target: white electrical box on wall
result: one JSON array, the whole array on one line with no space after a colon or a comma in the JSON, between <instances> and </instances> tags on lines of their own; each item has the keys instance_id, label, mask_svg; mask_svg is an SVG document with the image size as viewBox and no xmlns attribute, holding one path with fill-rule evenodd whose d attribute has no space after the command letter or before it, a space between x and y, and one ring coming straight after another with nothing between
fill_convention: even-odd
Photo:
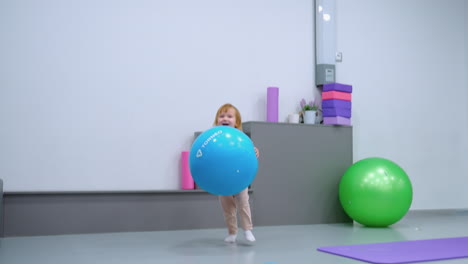
<instances>
[{"instance_id":1,"label":"white electrical box on wall","mask_svg":"<svg viewBox=\"0 0 468 264\"><path fill-rule=\"evenodd\" d=\"M336 55L336 13L336 0L315 0L315 29L316 51L316 85L322 85L326 83L331 83L335 82L336 75L335 71Z\"/></svg>"}]
</instances>

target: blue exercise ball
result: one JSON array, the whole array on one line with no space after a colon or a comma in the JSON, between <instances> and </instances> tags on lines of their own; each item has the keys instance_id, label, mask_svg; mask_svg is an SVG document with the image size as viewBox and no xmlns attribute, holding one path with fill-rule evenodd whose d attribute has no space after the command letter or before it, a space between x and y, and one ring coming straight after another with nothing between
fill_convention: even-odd
<instances>
[{"instance_id":1,"label":"blue exercise ball","mask_svg":"<svg viewBox=\"0 0 468 264\"><path fill-rule=\"evenodd\" d=\"M199 187L212 194L224 196L238 194L252 183L257 173L258 165L253 143L249 137L241 131L235 128L227 126L216 126L205 131L198 136L191 147L189 161L191 174L194 180Z\"/></svg>"}]
</instances>

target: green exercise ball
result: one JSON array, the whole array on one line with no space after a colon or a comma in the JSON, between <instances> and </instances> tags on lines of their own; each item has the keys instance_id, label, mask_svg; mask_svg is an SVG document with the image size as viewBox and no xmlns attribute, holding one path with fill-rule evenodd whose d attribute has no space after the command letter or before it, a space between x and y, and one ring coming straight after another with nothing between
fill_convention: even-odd
<instances>
[{"instance_id":1,"label":"green exercise ball","mask_svg":"<svg viewBox=\"0 0 468 264\"><path fill-rule=\"evenodd\" d=\"M374 227L385 227L393 224L399 221L408 211L412 202L412 185L408 176L404 170L392 161L382 158L366 158L355 163L348 168L341 179L339 186L339 198L345 212L355 221L365 226Z\"/></svg>"}]
</instances>

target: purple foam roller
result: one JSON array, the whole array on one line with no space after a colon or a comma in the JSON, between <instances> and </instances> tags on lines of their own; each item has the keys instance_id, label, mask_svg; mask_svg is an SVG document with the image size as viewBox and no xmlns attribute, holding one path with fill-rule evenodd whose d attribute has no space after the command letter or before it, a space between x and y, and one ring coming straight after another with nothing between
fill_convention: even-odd
<instances>
[{"instance_id":1,"label":"purple foam roller","mask_svg":"<svg viewBox=\"0 0 468 264\"><path fill-rule=\"evenodd\" d=\"M279 92L279 88L277 87L268 87L267 90L267 122L278 122L278 116Z\"/></svg>"}]
</instances>

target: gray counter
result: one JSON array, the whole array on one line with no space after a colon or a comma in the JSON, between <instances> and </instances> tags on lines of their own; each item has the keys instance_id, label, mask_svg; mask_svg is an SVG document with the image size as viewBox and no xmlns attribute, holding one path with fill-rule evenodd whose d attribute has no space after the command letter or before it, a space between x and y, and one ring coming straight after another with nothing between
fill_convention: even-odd
<instances>
[{"instance_id":1,"label":"gray counter","mask_svg":"<svg viewBox=\"0 0 468 264\"><path fill-rule=\"evenodd\" d=\"M352 152L352 127L340 126L254 122L247 122L242 125L244 132L248 134L260 152L259 168L257 176L252 185L254 192L252 198L253 209L252 207L253 221L258 225L314 224L327 223L352 222L352 220L346 215L339 201L338 188L341 177L353 161Z\"/></svg>"},{"instance_id":2,"label":"gray counter","mask_svg":"<svg viewBox=\"0 0 468 264\"><path fill-rule=\"evenodd\" d=\"M3 182L1 178L0 180L0 237L3 237L4 233L4 227L3 220L4 222L3 211Z\"/></svg>"},{"instance_id":3,"label":"gray counter","mask_svg":"<svg viewBox=\"0 0 468 264\"><path fill-rule=\"evenodd\" d=\"M344 172L352 163L352 127L256 122L245 122L244 129L261 152L258 173L250 191L253 221L255 226L307 224L351 222L344 212L338 200L338 187L339 181ZM198 190L182 190L150 191L143 192L93 192L71 193L64 192L48 193L4 193L3 200L4 236L56 235L60 234L166 230L185 229L214 228L224 227L222 212L217 196Z\"/></svg>"}]
</instances>

